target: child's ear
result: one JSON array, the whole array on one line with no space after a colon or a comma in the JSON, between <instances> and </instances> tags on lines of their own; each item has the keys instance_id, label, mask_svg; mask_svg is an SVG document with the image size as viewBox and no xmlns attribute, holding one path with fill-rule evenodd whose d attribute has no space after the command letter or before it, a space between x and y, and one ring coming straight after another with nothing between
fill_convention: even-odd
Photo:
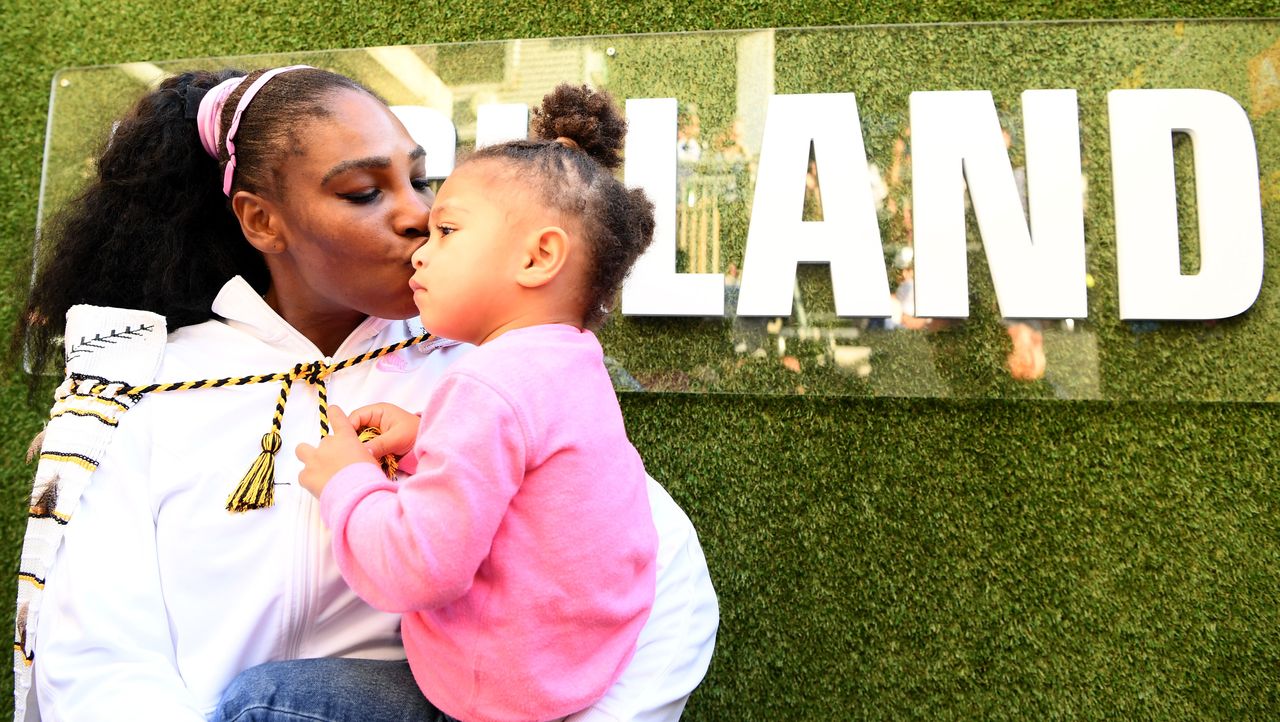
<instances>
[{"instance_id":1,"label":"child's ear","mask_svg":"<svg viewBox=\"0 0 1280 722\"><path fill-rule=\"evenodd\" d=\"M543 227L529 234L526 238L521 260L521 266L516 273L516 280L522 286L528 288L540 287L552 281L566 265L572 248L567 234L561 227Z\"/></svg>"},{"instance_id":2,"label":"child's ear","mask_svg":"<svg viewBox=\"0 0 1280 722\"><path fill-rule=\"evenodd\" d=\"M287 247L280 227L277 208L268 200L257 194L247 191L238 191L231 201L232 209L240 223L243 234L250 244L264 254L280 253Z\"/></svg>"}]
</instances>

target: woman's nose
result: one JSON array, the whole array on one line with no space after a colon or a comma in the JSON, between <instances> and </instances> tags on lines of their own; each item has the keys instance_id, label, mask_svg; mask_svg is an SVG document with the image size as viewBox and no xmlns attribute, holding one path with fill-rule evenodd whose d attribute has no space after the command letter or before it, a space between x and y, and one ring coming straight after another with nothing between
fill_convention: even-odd
<instances>
[{"instance_id":1,"label":"woman's nose","mask_svg":"<svg viewBox=\"0 0 1280 722\"><path fill-rule=\"evenodd\" d=\"M411 187L408 192L399 195L394 222L396 232L403 236L417 238L424 238L428 235L429 221L429 216L434 196L431 192L421 193Z\"/></svg>"}]
</instances>

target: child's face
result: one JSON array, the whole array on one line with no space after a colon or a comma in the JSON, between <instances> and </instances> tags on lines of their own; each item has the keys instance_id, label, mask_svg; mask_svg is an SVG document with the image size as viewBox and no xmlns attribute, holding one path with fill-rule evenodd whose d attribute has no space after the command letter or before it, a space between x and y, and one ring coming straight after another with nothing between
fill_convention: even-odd
<instances>
[{"instance_id":1,"label":"child's face","mask_svg":"<svg viewBox=\"0 0 1280 722\"><path fill-rule=\"evenodd\" d=\"M508 180L495 173L489 163L479 162L459 166L441 187L430 215L430 239L413 254L414 273L410 285L422 322L427 330L443 337L475 344L482 343L519 313L514 277L520 266L520 249L518 238L524 224L524 194Z\"/></svg>"}]
</instances>

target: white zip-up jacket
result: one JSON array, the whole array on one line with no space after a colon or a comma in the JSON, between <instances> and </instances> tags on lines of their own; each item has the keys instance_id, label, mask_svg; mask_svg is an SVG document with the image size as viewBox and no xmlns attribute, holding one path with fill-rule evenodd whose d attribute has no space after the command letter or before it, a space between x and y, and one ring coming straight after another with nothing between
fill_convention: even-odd
<instances>
[{"instance_id":1,"label":"white zip-up jacket","mask_svg":"<svg viewBox=\"0 0 1280 722\"><path fill-rule=\"evenodd\" d=\"M282 421L283 446L276 458L274 506L234 515L225 509L227 498L258 455L261 436L268 431L281 384L265 384L150 394L125 415L80 502L50 571L38 622L35 685L43 720L198 721L211 715L225 687L240 671L265 661L326 656L403 659L398 616L373 610L346 586L331 556L328 536L313 498L294 482L301 467L293 450L320 437L316 387L295 382ZM657 596L632 664L604 698L572 720L677 720L689 694L706 674L719 616L705 560L690 521L652 479L649 493L659 540ZM322 358L317 348L277 314L239 277L224 287L212 306L219 319L171 332L156 380L166 382L270 373ZM416 408L441 370L469 347L436 342L337 371L327 379L328 400L348 410L382 400ZM413 336L410 323L369 318L352 333L331 360L338 361Z\"/></svg>"}]
</instances>

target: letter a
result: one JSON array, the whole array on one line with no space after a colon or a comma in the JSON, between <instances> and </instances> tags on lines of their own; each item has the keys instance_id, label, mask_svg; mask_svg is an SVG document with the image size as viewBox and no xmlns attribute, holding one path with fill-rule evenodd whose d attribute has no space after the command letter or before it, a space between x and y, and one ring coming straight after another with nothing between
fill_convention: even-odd
<instances>
[{"instance_id":1,"label":"letter a","mask_svg":"<svg viewBox=\"0 0 1280 722\"><path fill-rule=\"evenodd\" d=\"M836 314L848 317L885 317L890 315L889 291L856 100L853 93L832 94L774 95L770 99L764 132L737 313L744 316L788 316L791 312L797 263L830 263ZM811 142L818 166L823 200L823 222L803 221L805 182Z\"/></svg>"}]
</instances>

